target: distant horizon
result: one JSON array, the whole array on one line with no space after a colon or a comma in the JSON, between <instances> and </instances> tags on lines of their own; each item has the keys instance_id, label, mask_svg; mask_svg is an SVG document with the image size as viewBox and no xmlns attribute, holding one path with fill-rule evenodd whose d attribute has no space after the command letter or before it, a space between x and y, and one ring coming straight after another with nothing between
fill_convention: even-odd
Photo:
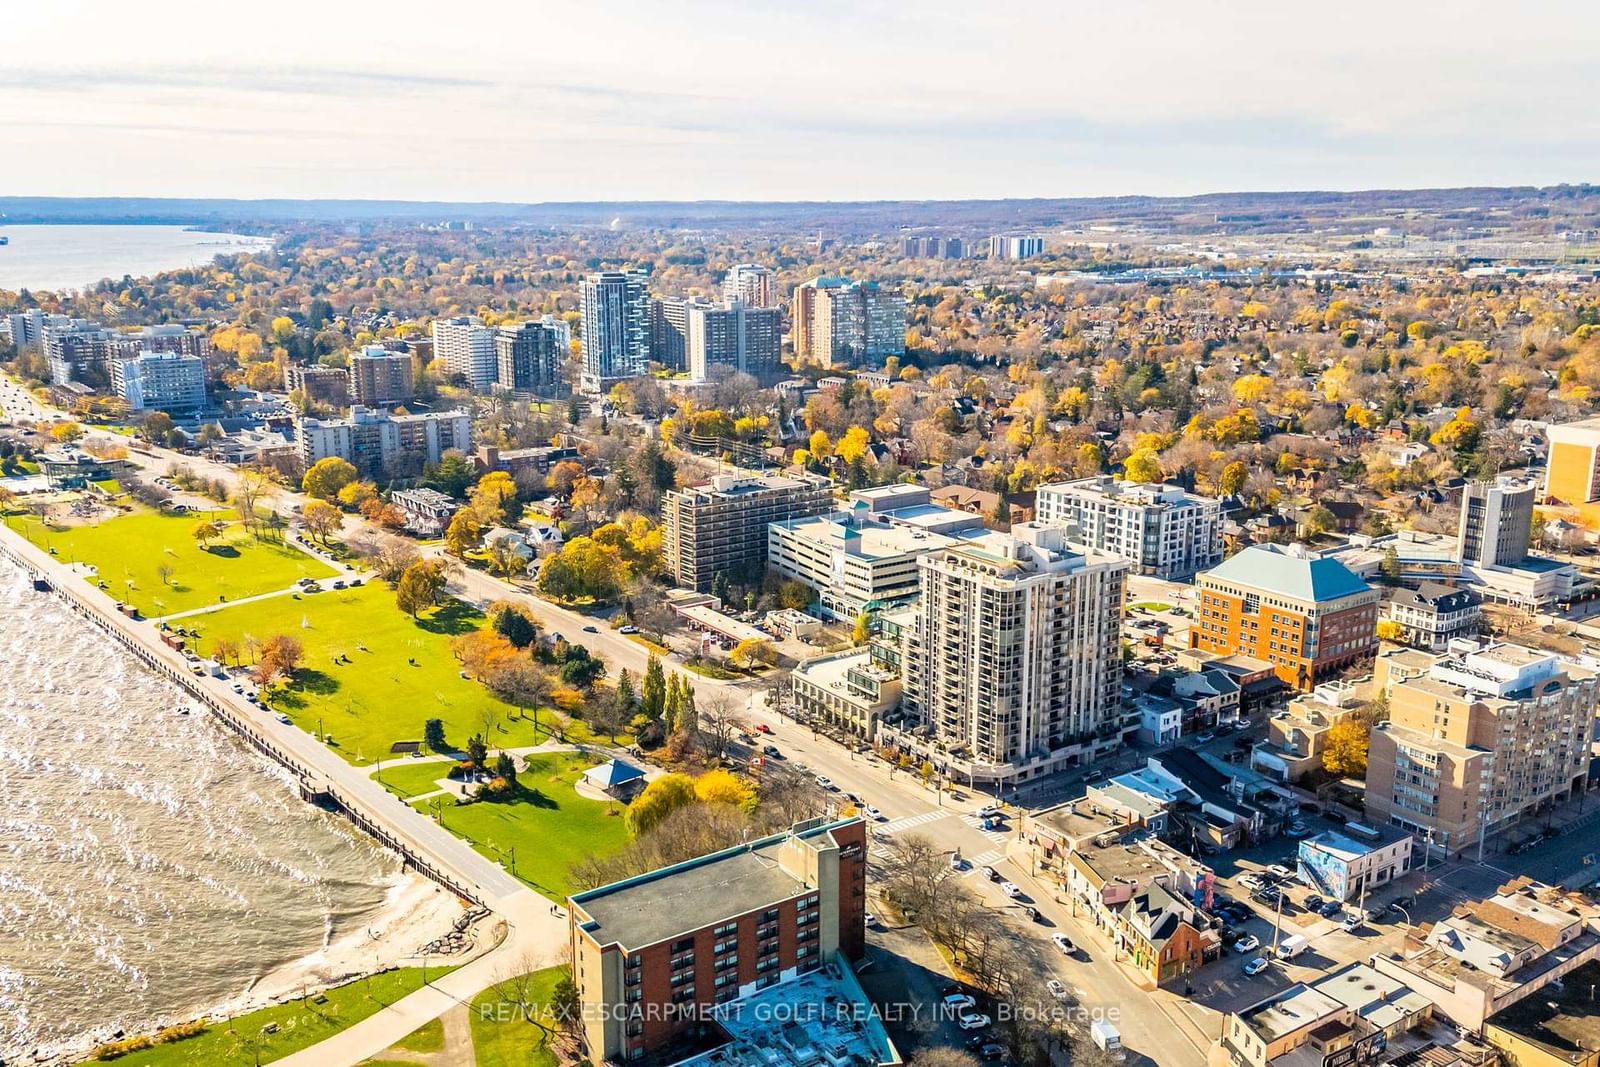
<instances>
[{"instance_id":1,"label":"distant horizon","mask_svg":"<svg viewBox=\"0 0 1600 1067\"><path fill-rule=\"evenodd\" d=\"M1275 190L1540 186L1600 172L1600 113L1592 106L1593 64L1581 43L1600 38L1600 7L1580 0L1545 0L1524 12L1487 0L1463 0L1450 8L1353 0L1334 13L1254 0L1207 7L1167 0L1134 0L1115 6L930 1L916 6L820 0L802 7L695 0L587 5L466 0L449 9L390 6L375 20L366 8L305 0L279 0L271 12L207 11L173 0L132 7L107 0L65 0L7 11L6 101L7 182L72 197L196 190L205 198L361 199L377 189L398 200L447 203L831 202L1191 195L1194 187Z\"/></svg>"}]
</instances>

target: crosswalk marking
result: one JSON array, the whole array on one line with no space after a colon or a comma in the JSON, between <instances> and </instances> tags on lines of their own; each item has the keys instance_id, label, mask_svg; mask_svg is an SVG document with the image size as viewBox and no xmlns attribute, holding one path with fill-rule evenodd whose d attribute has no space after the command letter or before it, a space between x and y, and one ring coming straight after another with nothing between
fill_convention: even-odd
<instances>
[{"instance_id":1,"label":"crosswalk marking","mask_svg":"<svg viewBox=\"0 0 1600 1067\"><path fill-rule=\"evenodd\" d=\"M936 809L915 815L902 817L880 825L880 829L891 834L907 829L922 825L951 816L952 812Z\"/></svg>"},{"instance_id":2,"label":"crosswalk marking","mask_svg":"<svg viewBox=\"0 0 1600 1067\"><path fill-rule=\"evenodd\" d=\"M993 849L970 858L970 862L974 870L1001 861L1005 856L1005 851L1001 849Z\"/></svg>"}]
</instances>

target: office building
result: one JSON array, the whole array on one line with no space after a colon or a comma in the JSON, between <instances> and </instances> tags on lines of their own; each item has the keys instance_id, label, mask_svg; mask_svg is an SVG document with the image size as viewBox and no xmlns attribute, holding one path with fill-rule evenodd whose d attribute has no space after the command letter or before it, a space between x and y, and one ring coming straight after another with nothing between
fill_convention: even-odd
<instances>
[{"instance_id":1,"label":"office building","mask_svg":"<svg viewBox=\"0 0 1600 1067\"><path fill-rule=\"evenodd\" d=\"M1044 241L1042 237L1034 236L1019 236L995 235L990 238L990 258L998 260L1017 260L1035 257L1044 253Z\"/></svg>"},{"instance_id":2,"label":"office building","mask_svg":"<svg viewBox=\"0 0 1600 1067\"><path fill-rule=\"evenodd\" d=\"M1485 599L1529 610L1547 609L1570 598L1578 578L1575 566L1529 554L1536 489L1534 481L1502 476L1492 481L1469 484L1463 493L1456 549L1462 580L1476 588Z\"/></svg>"},{"instance_id":3,"label":"office building","mask_svg":"<svg viewBox=\"0 0 1600 1067\"><path fill-rule=\"evenodd\" d=\"M796 714L806 720L820 722L865 741L876 740L883 719L898 708L903 691L902 658L903 630L910 617L909 610L879 612L876 626L866 649L852 648L807 659L796 666L790 677L790 692ZM797 613L801 619L816 622L814 616Z\"/></svg>"},{"instance_id":4,"label":"office building","mask_svg":"<svg viewBox=\"0 0 1600 1067\"><path fill-rule=\"evenodd\" d=\"M567 354L561 345L559 333L544 322L525 321L520 323L501 325L496 329L494 339L497 357L497 386L503 390L551 397L560 391L561 373Z\"/></svg>"},{"instance_id":5,"label":"office building","mask_svg":"<svg viewBox=\"0 0 1600 1067\"><path fill-rule=\"evenodd\" d=\"M1354 720L1368 713L1371 691L1368 685L1344 681L1331 681L1320 684L1312 691L1290 700L1284 709L1270 715L1266 740L1255 744L1251 751L1251 767L1279 781L1293 783L1322 770L1329 730L1339 723Z\"/></svg>"},{"instance_id":6,"label":"office building","mask_svg":"<svg viewBox=\"0 0 1600 1067\"><path fill-rule=\"evenodd\" d=\"M344 368L290 363L284 366L284 387L290 393L301 392L310 402L340 408L350 405L351 373Z\"/></svg>"},{"instance_id":7,"label":"office building","mask_svg":"<svg viewBox=\"0 0 1600 1067\"><path fill-rule=\"evenodd\" d=\"M1584 420L1549 426L1546 431L1549 442L1543 496L1557 503L1576 506L1600 501L1600 416Z\"/></svg>"},{"instance_id":8,"label":"office building","mask_svg":"<svg viewBox=\"0 0 1600 1067\"><path fill-rule=\"evenodd\" d=\"M1034 514L1039 521L1077 525L1082 543L1129 561L1134 573L1171 580L1187 578L1222 561L1221 501L1191 493L1178 486L1139 484L1104 476L1038 486Z\"/></svg>"},{"instance_id":9,"label":"office building","mask_svg":"<svg viewBox=\"0 0 1600 1067\"><path fill-rule=\"evenodd\" d=\"M591 393L607 392L613 384L647 373L650 356L651 308L645 273L638 271L605 271L586 275L581 282L583 363L582 382L584 391Z\"/></svg>"},{"instance_id":10,"label":"office building","mask_svg":"<svg viewBox=\"0 0 1600 1067\"><path fill-rule=\"evenodd\" d=\"M1498 1062L1491 1050L1437 1023L1435 1003L1405 982L1362 963L1353 963L1308 984L1296 983L1271 994L1264 1000L1225 1014L1220 1038L1207 1062L1213 1067L1485 1067Z\"/></svg>"},{"instance_id":11,"label":"office building","mask_svg":"<svg viewBox=\"0 0 1600 1067\"><path fill-rule=\"evenodd\" d=\"M128 406L130 412L159 410L175 417L194 416L207 407L204 361L198 356L145 352L131 359L121 359L111 363L111 385L113 390Z\"/></svg>"},{"instance_id":12,"label":"office building","mask_svg":"<svg viewBox=\"0 0 1600 1067\"><path fill-rule=\"evenodd\" d=\"M715 305L703 302L694 302L687 305L687 329L686 346L687 368L695 381L709 381L719 367L749 374L763 381L770 381L779 370L782 338L782 312L777 307L757 307L734 303Z\"/></svg>"},{"instance_id":13,"label":"office building","mask_svg":"<svg viewBox=\"0 0 1600 1067\"><path fill-rule=\"evenodd\" d=\"M652 298L650 304L651 309L650 328L650 359L667 370L682 371L688 368L687 348L689 308L695 301L689 298L664 299Z\"/></svg>"},{"instance_id":14,"label":"office building","mask_svg":"<svg viewBox=\"0 0 1600 1067\"><path fill-rule=\"evenodd\" d=\"M804 474L794 477L748 474L725 474L666 493L662 504L664 552L667 566L678 584L699 591L708 591L718 574L735 583L760 579L767 564L768 524L806 516L823 515L834 509L832 485L825 479Z\"/></svg>"},{"instance_id":15,"label":"office building","mask_svg":"<svg viewBox=\"0 0 1600 1067\"><path fill-rule=\"evenodd\" d=\"M391 351L380 345L367 345L351 356L349 370L349 394L356 405L367 407L381 407L407 403L414 398L414 373L412 356L406 352Z\"/></svg>"},{"instance_id":16,"label":"office building","mask_svg":"<svg viewBox=\"0 0 1600 1067\"><path fill-rule=\"evenodd\" d=\"M850 282L843 279L822 277L797 286L791 302L791 337L796 359L815 362L827 367L875 364L890 356L903 354L906 323L906 298L871 281Z\"/></svg>"},{"instance_id":17,"label":"office building","mask_svg":"<svg viewBox=\"0 0 1600 1067\"><path fill-rule=\"evenodd\" d=\"M1464 488L1458 530L1461 563L1482 567L1499 566L1519 563L1528 556L1536 488L1534 483L1502 476L1492 481L1471 483Z\"/></svg>"},{"instance_id":18,"label":"office building","mask_svg":"<svg viewBox=\"0 0 1600 1067\"><path fill-rule=\"evenodd\" d=\"M855 984L853 963L863 957L867 839L864 821L854 817L836 821L813 819L776 834L572 896L568 901L573 976L579 990L582 1052L592 1062L619 1063L659 1055L670 1063L697 1052L720 1058L707 1062L793 1064L816 1063L816 1047L837 1048L836 1062L874 1065L899 1061ZM755 1006L775 1004L792 1010L779 1017ZM827 1041L807 1032L830 1027L839 1033ZM787 1048L815 1044L804 1056ZM836 1011L836 1007L859 1007L863 1013Z\"/></svg>"},{"instance_id":19,"label":"office building","mask_svg":"<svg viewBox=\"0 0 1600 1067\"><path fill-rule=\"evenodd\" d=\"M1268 662L1283 681L1306 692L1343 669L1369 661L1375 652L1378 593L1336 559L1312 557L1299 546L1253 545L1196 578L1199 606L1190 629L1191 647L1222 654L1241 653Z\"/></svg>"},{"instance_id":20,"label":"office building","mask_svg":"<svg viewBox=\"0 0 1600 1067\"><path fill-rule=\"evenodd\" d=\"M1598 688L1595 672L1547 653L1508 643L1482 645L1458 640L1446 654L1433 658L1425 673L1386 686L1390 718L1372 731L1369 748L1366 799L1369 821L1386 822L1418 834L1430 849L1455 856L1506 833L1515 834L1519 823L1582 792L1587 777Z\"/></svg>"},{"instance_id":21,"label":"office building","mask_svg":"<svg viewBox=\"0 0 1600 1067\"><path fill-rule=\"evenodd\" d=\"M961 239L932 236L908 237L902 239L901 248L902 255L909 258L955 259L963 258L965 251L964 243Z\"/></svg>"},{"instance_id":22,"label":"office building","mask_svg":"<svg viewBox=\"0 0 1600 1067\"><path fill-rule=\"evenodd\" d=\"M476 316L461 316L432 322L433 357L441 363L450 379L462 381L472 390L486 390L497 381L498 367L494 330Z\"/></svg>"},{"instance_id":23,"label":"office building","mask_svg":"<svg viewBox=\"0 0 1600 1067\"><path fill-rule=\"evenodd\" d=\"M323 458L338 457L353 463L363 478L378 479L415 478L427 463L437 463L445 451L453 449L467 454L471 448L471 414L457 411L399 415L354 406L349 418L330 420L302 417L295 424L295 439L302 469L308 468Z\"/></svg>"},{"instance_id":24,"label":"office building","mask_svg":"<svg viewBox=\"0 0 1600 1067\"><path fill-rule=\"evenodd\" d=\"M1030 778L1077 765L1117 746L1137 728L1137 717L1123 717L1120 707L1121 656L1119 631L1127 562L1067 542L1064 528L1024 522L1007 533L989 533L919 557L919 596L904 650L905 710L929 729L952 778L1001 784Z\"/></svg>"},{"instance_id":25,"label":"office building","mask_svg":"<svg viewBox=\"0 0 1600 1067\"><path fill-rule=\"evenodd\" d=\"M755 264L739 264L731 267L723 281L723 298L726 303L741 303L754 308L775 308L779 306L775 275L770 268Z\"/></svg>"},{"instance_id":26,"label":"office building","mask_svg":"<svg viewBox=\"0 0 1600 1067\"><path fill-rule=\"evenodd\" d=\"M861 613L901 605L916 597L919 586L919 558L924 554L956 544L956 538L908 526L873 520L866 502L859 501L848 511L771 523L768 529L768 566L774 572L807 585L818 593L817 611L826 618L853 622Z\"/></svg>"}]
</instances>

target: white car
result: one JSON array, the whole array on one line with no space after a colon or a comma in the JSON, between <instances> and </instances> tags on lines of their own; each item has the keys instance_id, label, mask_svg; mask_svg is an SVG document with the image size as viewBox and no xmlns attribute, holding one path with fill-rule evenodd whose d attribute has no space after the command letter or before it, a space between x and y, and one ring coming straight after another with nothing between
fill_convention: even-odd
<instances>
[{"instance_id":1,"label":"white car","mask_svg":"<svg viewBox=\"0 0 1600 1067\"><path fill-rule=\"evenodd\" d=\"M1242 876L1239 880L1239 884L1245 889L1253 892L1258 890L1264 888L1265 884L1260 878L1252 874Z\"/></svg>"},{"instance_id":2,"label":"white car","mask_svg":"<svg viewBox=\"0 0 1600 1067\"><path fill-rule=\"evenodd\" d=\"M874 821L882 821L886 818L879 809L871 805L867 805L863 810L866 817Z\"/></svg>"},{"instance_id":3,"label":"white car","mask_svg":"<svg viewBox=\"0 0 1600 1067\"><path fill-rule=\"evenodd\" d=\"M963 1012L975 1007L976 1001L972 996L962 993L955 993L944 996L943 1003L948 1010Z\"/></svg>"},{"instance_id":4,"label":"white car","mask_svg":"<svg viewBox=\"0 0 1600 1067\"><path fill-rule=\"evenodd\" d=\"M986 805L977 812L978 818L986 818L996 816L1002 813L996 805Z\"/></svg>"},{"instance_id":5,"label":"white car","mask_svg":"<svg viewBox=\"0 0 1600 1067\"><path fill-rule=\"evenodd\" d=\"M1075 950L1075 946L1067 935L1060 933L1056 933L1052 935L1052 940L1058 949L1065 954L1071 955Z\"/></svg>"},{"instance_id":6,"label":"white car","mask_svg":"<svg viewBox=\"0 0 1600 1067\"><path fill-rule=\"evenodd\" d=\"M1244 973L1251 976L1259 974L1267 969L1268 965L1268 961L1263 957L1255 957L1248 962L1244 967Z\"/></svg>"},{"instance_id":7,"label":"white car","mask_svg":"<svg viewBox=\"0 0 1600 1067\"><path fill-rule=\"evenodd\" d=\"M1343 917L1341 921L1341 927L1347 932L1353 932L1360 929L1364 925L1365 917L1359 912L1347 912Z\"/></svg>"},{"instance_id":8,"label":"white car","mask_svg":"<svg viewBox=\"0 0 1600 1067\"><path fill-rule=\"evenodd\" d=\"M1022 890L1015 884L1008 881L1001 883L1000 887L1003 893L1010 898L1018 898L1022 896Z\"/></svg>"},{"instance_id":9,"label":"white car","mask_svg":"<svg viewBox=\"0 0 1600 1067\"><path fill-rule=\"evenodd\" d=\"M1280 879L1291 879L1295 877L1294 872L1281 865L1275 864L1266 868L1266 872Z\"/></svg>"},{"instance_id":10,"label":"white car","mask_svg":"<svg viewBox=\"0 0 1600 1067\"><path fill-rule=\"evenodd\" d=\"M961 1014L957 1020L961 1029L966 1030L978 1029L989 1026L992 1020L989 1015L980 1013Z\"/></svg>"},{"instance_id":11,"label":"white car","mask_svg":"<svg viewBox=\"0 0 1600 1067\"><path fill-rule=\"evenodd\" d=\"M818 775L815 780L817 785L823 789L831 791L836 788L833 782L826 776L822 775Z\"/></svg>"},{"instance_id":12,"label":"white car","mask_svg":"<svg viewBox=\"0 0 1600 1067\"><path fill-rule=\"evenodd\" d=\"M1056 979L1050 979L1047 983L1047 989L1054 998L1058 1000L1067 1000L1070 994L1063 983Z\"/></svg>"},{"instance_id":13,"label":"white car","mask_svg":"<svg viewBox=\"0 0 1600 1067\"><path fill-rule=\"evenodd\" d=\"M1235 942L1233 948L1236 953L1244 954L1256 951L1260 946L1260 941L1255 935L1247 934Z\"/></svg>"},{"instance_id":14,"label":"white car","mask_svg":"<svg viewBox=\"0 0 1600 1067\"><path fill-rule=\"evenodd\" d=\"M967 862L958 853L951 855L949 862L951 869L957 871L965 870L967 866Z\"/></svg>"},{"instance_id":15,"label":"white car","mask_svg":"<svg viewBox=\"0 0 1600 1067\"><path fill-rule=\"evenodd\" d=\"M864 916L865 925L869 928L880 929L880 921L873 913L867 912Z\"/></svg>"},{"instance_id":16,"label":"white car","mask_svg":"<svg viewBox=\"0 0 1600 1067\"><path fill-rule=\"evenodd\" d=\"M279 722L286 725L291 725L292 721L287 714L280 713L277 717Z\"/></svg>"}]
</instances>

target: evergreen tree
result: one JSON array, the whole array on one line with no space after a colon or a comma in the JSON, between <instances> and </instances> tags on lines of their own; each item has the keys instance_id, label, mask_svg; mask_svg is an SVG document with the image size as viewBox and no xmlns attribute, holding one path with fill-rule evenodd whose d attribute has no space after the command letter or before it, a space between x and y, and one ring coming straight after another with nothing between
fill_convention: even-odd
<instances>
[{"instance_id":1,"label":"evergreen tree","mask_svg":"<svg viewBox=\"0 0 1600 1067\"><path fill-rule=\"evenodd\" d=\"M675 674L667 679L667 683L662 716L663 729L669 736L675 731L681 711L681 694L679 677Z\"/></svg>"},{"instance_id":2,"label":"evergreen tree","mask_svg":"<svg viewBox=\"0 0 1600 1067\"><path fill-rule=\"evenodd\" d=\"M641 686L641 698L640 709L642 713L652 720L660 718L664 711L666 695L666 681L663 669L657 656L651 655L648 659Z\"/></svg>"},{"instance_id":3,"label":"evergreen tree","mask_svg":"<svg viewBox=\"0 0 1600 1067\"><path fill-rule=\"evenodd\" d=\"M637 698L631 676L627 670L623 669L620 673L617 681L614 699L619 721L626 722L632 717L636 708Z\"/></svg>"},{"instance_id":4,"label":"evergreen tree","mask_svg":"<svg viewBox=\"0 0 1600 1067\"><path fill-rule=\"evenodd\" d=\"M678 726L684 731L691 734L696 733L698 726L698 715L695 703L693 687L685 680L683 684L680 702L680 709L677 721Z\"/></svg>"},{"instance_id":5,"label":"evergreen tree","mask_svg":"<svg viewBox=\"0 0 1600 1067\"><path fill-rule=\"evenodd\" d=\"M729 591L729 583L725 572L719 572L713 581L711 591L716 598L725 605L728 601Z\"/></svg>"}]
</instances>

